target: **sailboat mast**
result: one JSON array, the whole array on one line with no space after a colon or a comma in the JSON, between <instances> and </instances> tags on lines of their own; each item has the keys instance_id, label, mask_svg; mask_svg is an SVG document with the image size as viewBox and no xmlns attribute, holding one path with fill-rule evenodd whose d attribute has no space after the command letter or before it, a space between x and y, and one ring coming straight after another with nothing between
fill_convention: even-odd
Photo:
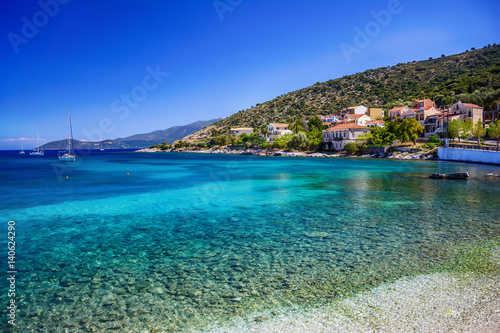
<instances>
[{"instance_id":1,"label":"sailboat mast","mask_svg":"<svg viewBox=\"0 0 500 333\"><path fill-rule=\"evenodd\" d=\"M71 135L70 130L70 111L68 108L68 117L67 121L68 129L68 154L71 154L71 138L70 133Z\"/></svg>"},{"instance_id":2,"label":"sailboat mast","mask_svg":"<svg viewBox=\"0 0 500 333\"><path fill-rule=\"evenodd\" d=\"M70 114L70 109L68 109L68 149L70 154L72 153L73 147L73 141L72 128Z\"/></svg>"}]
</instances>

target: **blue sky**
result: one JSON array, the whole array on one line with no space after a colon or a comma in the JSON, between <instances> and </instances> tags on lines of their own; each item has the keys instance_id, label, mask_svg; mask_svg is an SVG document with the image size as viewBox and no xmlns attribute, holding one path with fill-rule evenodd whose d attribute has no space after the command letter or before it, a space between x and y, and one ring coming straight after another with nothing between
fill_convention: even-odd
<instances>
[{"instance_id":1,"label":"blue sky","mask_svg":"<svg viewBox=\"0 0 500 333\"><path fill-rule=\"evenodd\" d=\"M37 130L44 142L64 138L66 134L66 110L71 109L74 138L88 140L122 137L229 115L288 92L309 86L315 83L383 66L463 52L467 49L500 42L498 19L500 1L461 1L394 0L386 1L268 0L130 1L60 0L18 1L10 0L0 2L0 74L0 149L20 149L20 139L24 139L24 148L32 149ZM361 30L365 38L357 36Z\"/></svg>"}]
</instances>

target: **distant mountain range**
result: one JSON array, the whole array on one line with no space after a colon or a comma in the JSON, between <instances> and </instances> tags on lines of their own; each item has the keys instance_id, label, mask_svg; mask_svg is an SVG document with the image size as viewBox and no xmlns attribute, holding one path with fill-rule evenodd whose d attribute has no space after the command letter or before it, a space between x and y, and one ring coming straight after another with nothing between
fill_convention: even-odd
<instances>
[{"instance_id":1,"label":"distant mountain range","mask_svg":"<svg viewBox=\"0 0 500 333\"><path fill-rule=\"evenodd\" d=\"M110 139L99 141L86 141L74 140L74 145L76 149L136 149L145 148L165 142L169 144L184 137L200 130L204 127L209 125L217 121L221 120L221 118L203 121L199 121L183 126L174 126L164 130L159 130L148 133L138 134L123 138ZM52 141L42 146L44 150L64 150L67 146L67 139Z\"/></svg>"}]
</instances>

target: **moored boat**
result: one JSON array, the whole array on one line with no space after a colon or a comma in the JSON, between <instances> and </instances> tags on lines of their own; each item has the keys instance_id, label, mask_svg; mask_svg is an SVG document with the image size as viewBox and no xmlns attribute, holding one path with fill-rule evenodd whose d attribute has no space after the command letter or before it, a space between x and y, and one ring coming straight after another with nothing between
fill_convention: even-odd
<instances>
[{"instance_id":1,"label":"moored boat","mask_svg":"<svg viewBox=\"0 0 500 333\"><path fill-rule=\"evenodd\" d=\"M73 144L72 132L70 115L70 111L68 108L68 150L61 155L57 156L60 161L68 162L72 162L76 161L76 156L73 151L72 142Z\"/></svg>"}]
</instances>

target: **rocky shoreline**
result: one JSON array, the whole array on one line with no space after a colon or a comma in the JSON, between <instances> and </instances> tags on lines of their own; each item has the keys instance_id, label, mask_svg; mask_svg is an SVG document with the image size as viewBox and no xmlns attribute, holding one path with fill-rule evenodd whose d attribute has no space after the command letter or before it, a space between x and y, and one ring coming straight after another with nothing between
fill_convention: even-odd
<instances>
[{"instance_id":1,"label":"rocky shoreline","mask_svg":"<svg viewBox=\"0 0 500 333\"><path fill-rule=\"evenodd\" d=\"M196 150L188 149L177 149L163 150L156 148L148 148L139 150L135 152L158 153L191 153L214 154L242 155L259 156L272 156L295 157L318 158L384 158L402 160L431 160L438 159L430 152L406 152L396 151L384 154L375 154L353 155L336 153L316 152L281 151L270 151L254 149L238 150L225 148L205 149Z\"/></svg>"}]
</instances>

